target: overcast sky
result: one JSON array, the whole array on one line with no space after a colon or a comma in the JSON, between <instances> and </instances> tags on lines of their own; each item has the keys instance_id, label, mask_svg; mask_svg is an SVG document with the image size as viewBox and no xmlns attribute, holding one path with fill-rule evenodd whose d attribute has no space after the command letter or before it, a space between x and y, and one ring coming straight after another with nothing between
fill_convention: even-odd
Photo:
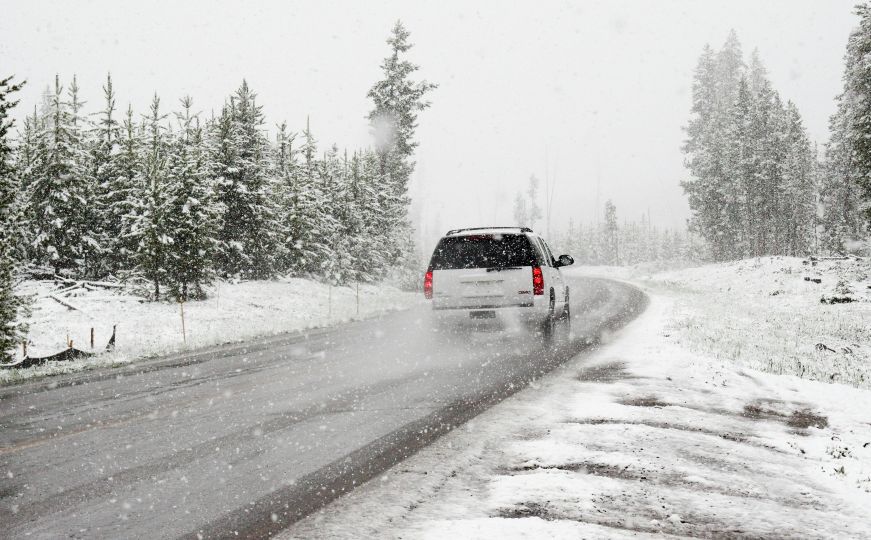
<instances>
[{"instance_id":1,"label":"overcast sky","mask_svg":"<svg viewBox=\"0 0 871 540\"><path fill-rule=\"evenodd\" d=\"M705 42L718 47L734 27L747 54L757 46L776 89L798 105L812 138L823 144L840 82L846 39L855 22L853 0L517 2L320 2L56 2L3 0L0 22L0 69L29 80L18 114L24 114L57 72L67 82L76 73L91 110L100 106L100 88L108 71L113 75L120 104L144 112L154 91L173 108L179 97L190 93L204 114L218 108L244 77L260 96L270 127L283 120L299 130L309 115L318 141L351 149L369 145L366 91L379 76L379 64L388 51L385 41L394 21L401 18L413 36L412 59L422 66L419 75L441 86L431 95L432 107L420 116L418 164L413 190L422 228L433 232L457 226L510 223L513 197L533 173L555 179L553 229L564 228L571 216L577 222L591 222L607 197L615 200L619 217L635 219L649 211L655 225L681 226L689 212L678 182L686 175L680 148L689 110L692 71Z\"/></svg>"}]
</instances>

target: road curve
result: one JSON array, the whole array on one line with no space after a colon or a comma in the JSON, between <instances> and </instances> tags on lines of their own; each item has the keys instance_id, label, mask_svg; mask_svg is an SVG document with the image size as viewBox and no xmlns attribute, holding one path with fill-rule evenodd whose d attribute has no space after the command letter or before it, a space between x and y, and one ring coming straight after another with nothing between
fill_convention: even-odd
<instances>
[{"instance_id":1,"label":"road curve","mask_svg":"<svg viewBox=\"0 0 871 540\"><path fill-rule=\"evenodd\" d=\"M527 383L598 342L602 334L621 327L644 309L647 297L634 287L607 280L571 277L573 336L549 347L522 331L434 332L430 312L424 307L307 334L273 337L169 359L145 362L134 367L54 378L0 390L0 537L65 538L268 537L431 443L442 434L524 387Z\"/></svg>"}]
</instances>

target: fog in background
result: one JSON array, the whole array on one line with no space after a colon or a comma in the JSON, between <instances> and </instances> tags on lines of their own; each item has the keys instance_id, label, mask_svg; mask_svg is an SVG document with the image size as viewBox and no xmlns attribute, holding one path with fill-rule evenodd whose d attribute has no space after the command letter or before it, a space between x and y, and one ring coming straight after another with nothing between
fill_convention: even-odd
<instances>
[{"instance_id":1,"label":"fog in background","mask_svg":"<svg viewBox=\"0 0 871 540\"><path fill-rule=\"evenodd\" d=\"M798 105L812 139L825 143L828 119L841 86L844 47L854 22L851 0L802 1L528 2L260 2L247 4L232 2L3 2L0 20L0 72L29 80L16 115L27 115L57 72L65 83L76 73L90 112L102 107L101 86L111 71L121 110L129 103L143 114L156 91L167 110L176 108L180 96L192 94L197 109L208 115L246 78L258 94L270 127L286 119L294 131L303 129L308 115L322 149L333 143L350 150L369 145L367 91L380 74L379 64L387 53L386 39L394 22L400 18L412 34L411 58L421 66L420 76L440 85L431 95L432 107L420 115L418 168L413 183L414 215L427 252L434 237L453 227L511 223L514 193L526 187L530 173L556 182L551 232L566 228L570 216L576 223L596 221L606 198L615 201L620 218L636 219L648 211L655 226L682 227L689 213L679 182L686 174L680 149L689 112L692 73L705 42L718 48L734 27L747 55L757 46L775 88ZM545 232L544 219L535 228Z\"/></svg>"}]
</instances>

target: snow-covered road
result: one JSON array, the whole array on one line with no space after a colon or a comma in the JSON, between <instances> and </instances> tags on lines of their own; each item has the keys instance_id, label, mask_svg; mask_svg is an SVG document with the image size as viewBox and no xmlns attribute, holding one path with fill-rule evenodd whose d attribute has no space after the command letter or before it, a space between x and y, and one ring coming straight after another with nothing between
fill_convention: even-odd
<instances>
[{"instance_id":1,"label":"snow-covered road","mask_svg":"<svg viewBox=\"0 0 871 540\"><path fill-rule=\"evenodd\" d=\"M674 334L674 297L649 290L652 302L644 314L617 335L613 343L569 361L540 382L496 406L348 496L299 522L281 538L617 538L658 537L773 538L871 538L871 391L754 371L729 360L717 360L687 349Z\"/></svg>"},{"instance_id":2,"label":"snow-covered road","mask_svg":"<svg viewBox=\"0 0 871 540\"><path fill-rule=\"evenodd\" d=\"M66 375L0 389L0 536L45 538L72 537L166 538L184 535L260 537L276 532L298 518L377 475L441 436L445 431L469 419L585 349L635 316L646 300L637 289L609 281L577 277L572 282L575 339L550 352L524 332L467 332L454 335L432 333L426 306L301 336L280 336L214 349L198 355L146 361L121 368Z\"/></svg>"}]
</instances>

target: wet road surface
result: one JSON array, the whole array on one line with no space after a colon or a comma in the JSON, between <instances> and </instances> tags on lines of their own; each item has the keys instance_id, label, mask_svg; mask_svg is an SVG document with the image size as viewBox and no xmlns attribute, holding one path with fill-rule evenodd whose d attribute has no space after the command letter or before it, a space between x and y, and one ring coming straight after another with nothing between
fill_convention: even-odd
<instances>
[{"instance_id":1,"label":"wet road surface","mask_svg":"<svg viewBox=\"0 0 871 540\"><path fill-rule=\"evenodd\" d=\"M595 345L603 333L617 329L643 310L647 299L636 288L605 280L569 277L572 294L572 334L560 326L554 344L519 329L488 326L481 329L436 330L428 306L310 333L271 337L172 358L144 361L129 367L53 378L0 389L0 537L79 538L268 537L401 460L573 356Z\"/></svg>"}]
</instances>

